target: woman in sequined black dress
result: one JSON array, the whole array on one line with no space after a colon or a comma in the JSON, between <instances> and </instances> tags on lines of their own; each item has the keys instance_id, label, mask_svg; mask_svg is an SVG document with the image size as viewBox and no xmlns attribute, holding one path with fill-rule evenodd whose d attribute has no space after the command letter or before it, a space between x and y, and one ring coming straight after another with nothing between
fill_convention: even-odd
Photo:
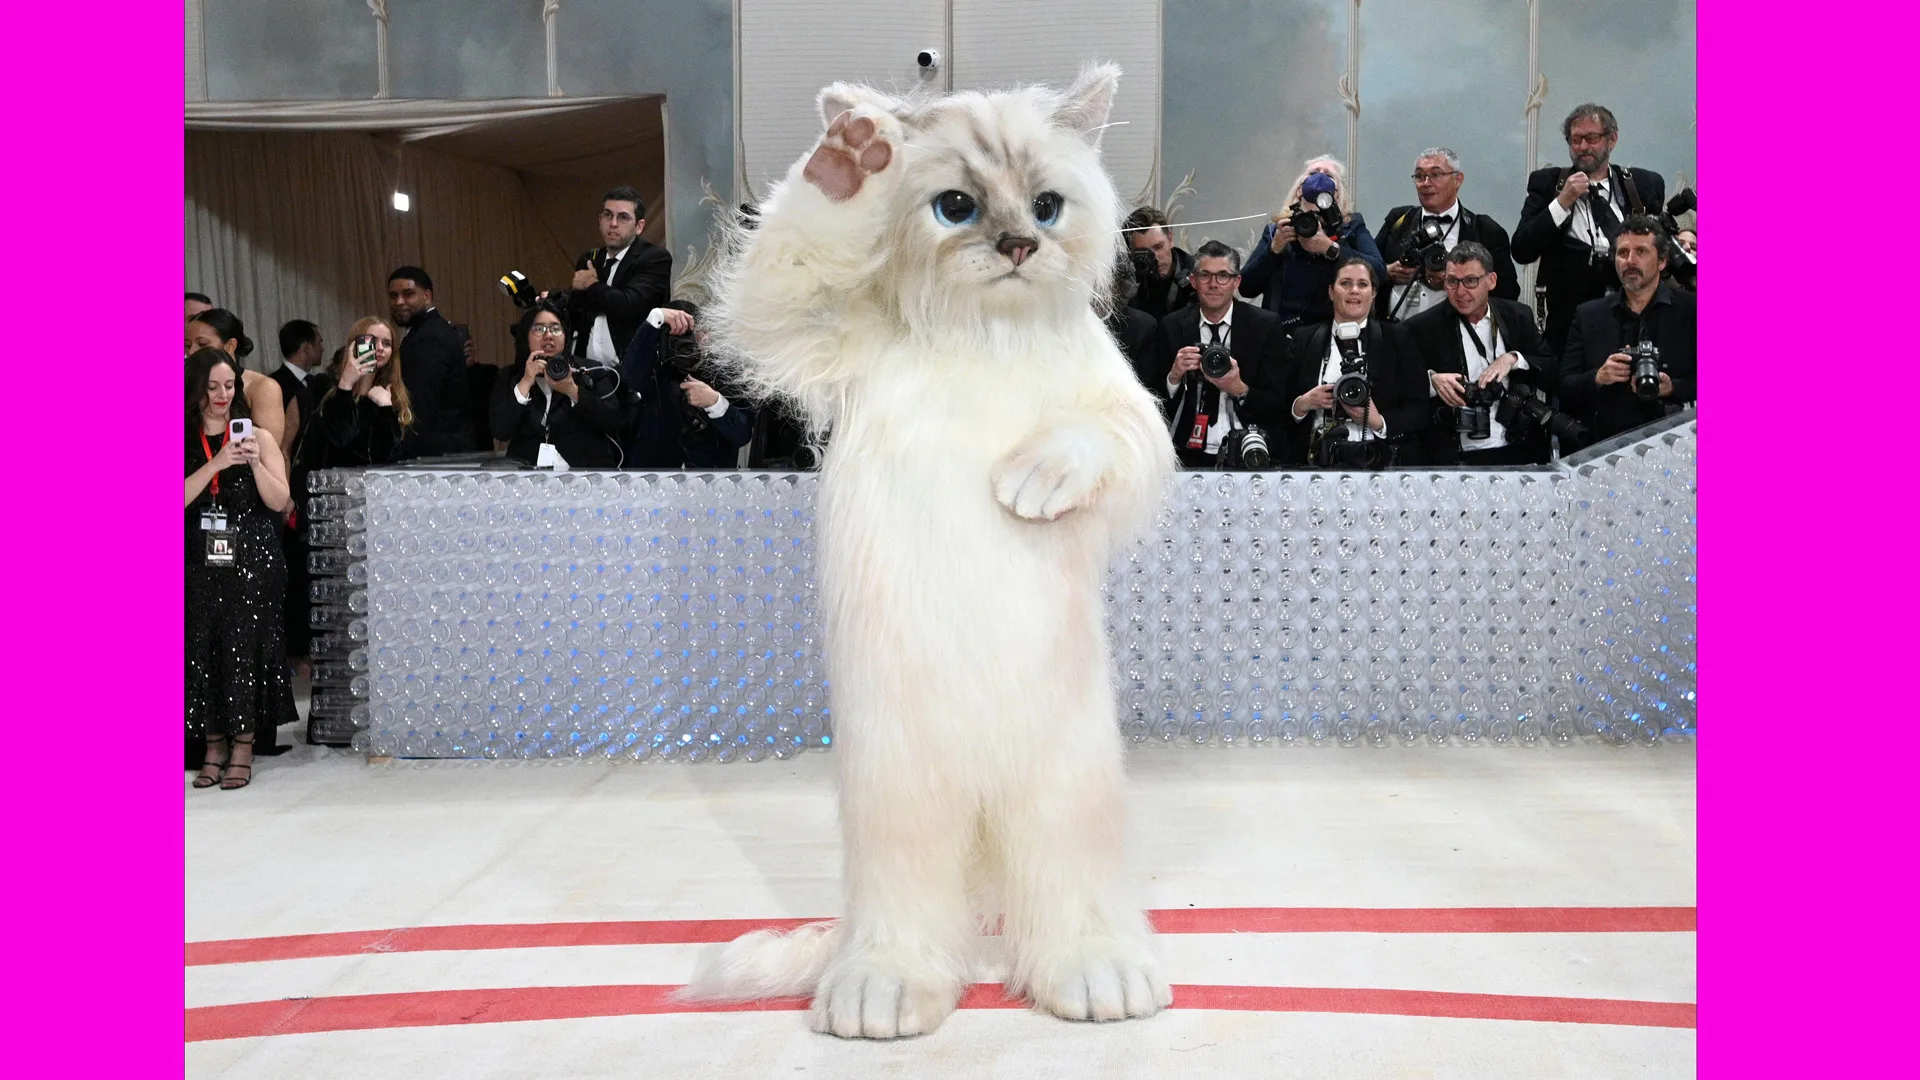
<instances>
[{"instance_id":1,"label":"woman in sequined black dress","mask_svg":"<svg viewBox=\"0 0 1920 1080\"><path fill-rule=\"evenodd\" d=\"M237 393L236 363L222 349L204 348L188 356L186 392L186 722L188 734L206 738L206 762L192 785L230 790L246 786L251 779L253 742L260 727L274 725L290 692L281 615L287 575L275 524L290 502L286 465L275 439L261 430L243 440L228 440L229 420L249 415L245 395ZM231 565L220 565L212 559L212 537L203 527L204 511L220 511L232 552Z\"/></svg>"}]
</instances>

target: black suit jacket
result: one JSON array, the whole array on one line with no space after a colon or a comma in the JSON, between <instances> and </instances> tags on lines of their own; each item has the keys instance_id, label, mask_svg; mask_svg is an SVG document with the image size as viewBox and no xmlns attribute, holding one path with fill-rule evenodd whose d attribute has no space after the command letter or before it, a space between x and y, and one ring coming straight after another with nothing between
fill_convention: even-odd
<instances>
[{"instance_id":1,"label":"black suit jacket","mask_svg":"<svg viewBox=\"0 0 1920 1080\"><path fill-rule=\"evenodd\" d=\"M599 281L584 289L569 294L569 312L575 355L584 356L595 319L604 313L616 353L623 356L637 328L654 308L667 302L672 261L670 252L637 238L616 266L611 281ZM574 266L576 271L595 265L605 249L595 249L580 255Z\"/></svg>"},{"instance_id":2,"label":"black suit jacket","mask_svg":"<svg viewBox=\"0 0 1920 1080\"><path fill-rule=\"evenodd\" d=\"M756 414L745 394L703 365L700 379L728 400L728 410L718 418L706 417L697 432L688 433L682 411L691 408L679 383L683 377L660 357L668 333L642 322L626 349L620 369L622 380L638 397L626 451L627 467L653 469L736 468L740 449L754 441Z\"/></svg>"},{"instance_id":3,"label":"black suit jacket","mask_svg":"<svg viewBox=\"0 0 1920 1080\"><path fill-rule=\"evenodd\" d=\"M1106 323L1107 329L1113 336L1143 385L1149 384L1158 330L1158 320L1143 310L1129 306L1116 310Z\"/></svg>"},{"instance_id":4,"label":"black suit jacket","mask_svg":"<svg viewBox=\"0 0 1920 1080\"><path fill-rule=\"evenodd\" d=\"M550 442L571 468L614 468L622 465L624 424L631 411L631 397L612 370L589 366L575 380L579 388L578 403L555 391L549 399L536 384L524 405L516 397L517 384L525 369L524 362L502 369L494 387L490 405L490 429L494 438L507 442L506 456L536 465L541 442Z\"/></svg>"},{"instance_id":5,"label":"black suit jacket","mask_svg":"<svg viewBox=\"0 0 1920 1080\"><path fill-rule=\"evenodd\" d=\"M1287 398L1280 386L1285 363L1286 334L1280 317L1245 301L1235 300L1232 305L1229 350L1250 390L1234 409L1243 424L1255 424L1274 434L1291 422ZM1184 464L1210 466L1214 460L1203 452L1187 450L1187 442L1202 398L1217 419L1220 391L1195 371L1170 393L1166 382L1180 348L1201 343L1201 311L1197 305L1172 311L1159 322L1149 368L1142 379L1162 404L1163 414L1169 418L1172 442Z\"/></svg>"},{"instance_id":6,"label":"black suit jacket","mask_svg":"<svg viewBox=\"0 0 1920 1080\"><path fill-rule=\"evenodd\" d=\"M1519 277L1512 258L1510 241L1506 230L1491 218L1458 205L1459 219L1455 242L1473 241L1486 246L1494 263L1488 269L1497 275L1498 281L1492 296L1512 300L1519 300ZM1384 263L1390 267L1399 259L1421 218L1422 208L1417 205L1394 207L1385 217L1377 241ZM1382 289L1375 301L1374 316L1384 318L1388 316L1391 306L1392 288Z\"/></svg>"},{"instance_id":7,"label":"black suit jacket","mask_svg":"<svg viewBox=\"0 0 1920 1080\"><path fill-rule=\"evenodd\" d=\"M1566 166L1551 166L1534 171L1528 178L1526 199L1510 245L1513 259L1520 263L1540 262L1535 285L1546 287L1547 319L1545 342L1555 353L1561 351L1577 305L1602 296L1617 283L1610 258L1595 260L1590 246L1572 234L1572 216L1560 226L1554 225L1548 205L1556 198ZM1626 213L1634 213L1626 181L1629 174L1645 212L1658 215L1665 206L1664 178L1650 170L1612 165L1609 182Z\"/></svg>"},{"instance_id":8,"label":"black suit jacket","mask_svg":"<svg viewBox=\"0 0 1920 1080\"><path fill-rule=\"evenodd\" d=\"M1561 365L1560 393L1563 409L1589 426L1589 442L1604 439L1661 417L1671 407L1697 400L1697 297L1692 293L1662 282L1644 312L1636 318L1626 307L1623 295L1617 293L1580 305L1573 316ZM1594 377L1608 356L1640 340L1650 341L1659 349L1664 368L1673 382L1672 396L1645 402L1634 395L1628 382L1599 386Z\"/></svg>"},{"instance_id":9,"label":"black suit jacket","mask_svg":"<svg viewBox=\"0 0 1920 1080\"><path fill-rule=\"evenodd\" d=\"M402 362L401 373L416 420L407 440L414 453L423 457L472 451L472 430L463 337L436 308L414 317L398 349Z\"/></svg>"},{"instance_id":10,"label":"black suit jacket","mask_svg":"<svg viewBox=\"0 0 1920 1080\"><path fill-rule=\"evenodd\" d=\"M1426 373L1428 367L1407 324L1370 318L1360 338L1372 389L1373 407L1384 417L1388 437L1395 442L1397 464L1418 464L1423 450L1421 440L1430 420ZM1289 342L1283 410L1287 460L1296 465L1307 465L1315 415L1311 412L1298 422L1292 419L1292 401L1319 385L1321 371L1332 345L1330 321L1295 328Z\"/></svg>"},{"instance_id":11,"label":"black suit jacket","mask_svg":"<svg viewBox=\"0 0 1920 1080\"><path fill-rule=\"evenodd\" d=\"M1515 371L1508 381L1510 386L1537 388L1551 396L1559 390L1558 360L1546 350L1532 312L1519 302L1494 297L1489 306L1499 328L1503 351L1519 352L1525 359L1529 368ZM1405 321L1430 371L1467 375L1466 344L1461 340L1460 317L1450 304L1441 304ZM1431 420L1425 441L1427 465L1457 464L1461 450L1455 410L1436 397L1430 397ZM1544 464L1550 459L1551 447L1543 429L1523 441L1509 428L1509 445L1529 452L1536 463Z\"/></svg>"}]
</instances>

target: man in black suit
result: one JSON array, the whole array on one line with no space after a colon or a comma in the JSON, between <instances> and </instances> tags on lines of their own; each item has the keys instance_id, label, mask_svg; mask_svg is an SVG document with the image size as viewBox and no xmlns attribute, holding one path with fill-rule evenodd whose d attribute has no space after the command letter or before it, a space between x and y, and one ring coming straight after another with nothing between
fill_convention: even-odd
<instances>
[{"instance_id":1,"label":"man in black suit","mask_svg":"<svg viewBox=\"0 0 1920 1080\"><path fill-rule=\"evenodd\" d=\"M317 326L309 320L296 319L286 323L277 332L283 364L270 375L281 387L286 426L282 436L282 450L290 462L304 421L311 419L315 402L305 390L305 383L309 375L321 367L324 355L322 339Z\"/></svg>"},{"instance_id":2,"label":"man in black suit","mask_svg":"<svg viewBox=\"0 0 1920 1080\"><path fill-rule=\"evenodd\" d=\"M1122 223L1130 257L1133 252L1144 252L1152 257L1151 269L1138 275L1137 287L1130 304L1156 319L1163 319L1169 312L1192 306L1196 299L1195 287L1190 279L1195 257L1173 245L1168 221L1160 211L1151 207L1139 207Z\"/></svg>"},{"instance_id":3,"label":"man in black suit","mask_svg":"<svg viewBox=\"0 0 1920 1080\"><path fill-rule=\"evenodd\" d=\"M1228 435L1233 429L1257 424L1272 435L1287 426L1286 399L1278 388L1286 336L1277 315L1233 298L1239 282L1240 254L1219 241L1207 241L1196 250L1191 278L1198 304L1170 312L1158 325L1151 371L1145 377L1150 390L1162 399L1176 452L1185 467L1209 469L1218 465ZM1218 343L1229 348L1231 363L1224 375L1210 376L1201 369L1201 345Z\"/></svg>"},{"instance_id":4,"label":"man in black suit","mask_svg":"<svg viewBox=\"0 0 1920 1080\"><path fill-rule=\"evenodd\" d=\"M1498 283L1492 295L1509 301L1519 299L1519 285L1506 230L1492 219L1461 206L1458 195L1465 179L1457 153L1442 146L1421 151L1412 174L1418 204L1393 208L1386 215L1377 241L1392 286L1376 299L1375 315L1382 318L1408 319L1426 310L1446 306L1446 293L1440 281L1444 271L1426 273L1421 256L1431 249L1443 254L1462 242L1474 242L1486 249L1492 261L1487 268Z\"/></svg>"},{"instance_id":5,"label":"man in black suit","mask_svg":"<svg viewBox=\"0 0 1920 1080\"><path fill-rule=\"evenodd\" d=\"M1697 301L1695 295L1661 280L1672 243L1661 225L1650 215L1630 215L1622 224L1614 246L1614 265L1622 287L1619 292L1582 304L1574 313L1562 361L1561 396L1565 410L1588 425L1594 442L1660 418L1670 408L1697 400ZM1633 384L1629 348L1637 342L1649 342L1659 350L1660 371L1654 396L1640 397Z\"/></svg>"},{"instance_id":6,"label":"man in black suit","mask_svg":"<svg viewBox=\"0 0 1920 1080\"><path fill-rule=\"evenodd\" d=\"M702 355L704 331L696 331L698 311L689 301L674 301L648 314L631 340L619 370L623 384L638 395L637 412L624 458L625 467L650 469L737 468L740 450L755 440L756 415L745 394L733 389Z\"/></svg>"},{"instance_id":7,"label":"man in black suit","mask_svg":"<svg viewBox=\"0 0 1920 1080\"><path fill-rule=\"evenodd\" d=\"M1510 394L1535 394L1535 386L1549 393L1558 390L1557 365L1543 347L1535 320L1525 305L1495 295L1501 283L1490 266L1493 256L1477 242L1461 242L1448 254L1443 279L1448 303L1425 311L1405 322L1426 361L1432 416L1425 441L1427 464L1482 466L1548 463L1550 446L1545 427L1517 417L1513 410L1497 410L1488 419L1489 437L1478 440L1459 430L1457 409L1466 403L1463 395L1468 385L1480 388L1499 382Z\"/></svg>"},{"instance_id":8,"label":"man in black suit","mask_svg":"<svg viewBox=\"0 0 1920 1080\"><path fill-rule=\"evenodd\" d=\"M1104 322L1109 333L1120 347L1140 381L1152 390L1151 377L1158 320L1148 313L1130 305L1138 284L1131 258L1124 253L1116 257L1112 289L1108 299L1108 309Z\"/></svg>"},{"instance_id":9,"label":"man in black suit","mask_svg":"<svg viewBox=\"0 0 1920 1080\"><path fill-rule=\"evenodd\" d=\"M473 449L467 372L466 333L452 324L434 306L432 279L424 269L407 265L392 271L387 284L392 319L407 331L397 350L401 363L401 373L415 419L408 439L410 455L427 456L466 452Z\"/></svg>"},{"instance_id":10,"label":"man in black suit","mask_svg":"<svg viewBox=\"0 0 1920 1080\"><path fill-rule=\"evenodd\" d=\"M670 253L637 237L645 225L643 200L637 190L623 185L606 192L598 220L603 246L582 254L576 261L568 304L574 354L606 367L618 367L638 327L652 311L667 302L672 259Z\"/></svg>"},{"instance_id":11,"label":"man in black suit","mask_svg":"<svg viewBox=\"0 0 1920 1080\"><path fill-rule=\"evenodd\" d=\"M1374 262L1355 252L1342 258L1328 289L1334 320L1295 327L1290 339L1284 386L1289 402L1284 435L1292 463L1334 467L1383 467L1388 464L1420 465L1422 434L1431 420L1425 381L1426 365L1406 324L1370 318L1382 277ZM1364 406L1348 406L1335 399L1336 384L1349 360L1363 361L1370 392ZM1339 440L1360 445L1341 448L1352 453L1335 453Z\"/></svg>"},{"instance_id":12,"label":"man in black suit","mask_svg":"<svg viewBox=\"0 0 1920 1080\"><path fill-rule=\"evenodd\" d=\"M1573 165L1540 169L1530 174L1525 204L1512 239L1512 256L1518 263L1540 262L1535 291L1545 302L1545 343L1556 355L1563 348L1576 306L1603 295L1614 283L1610 245L1628 214L1657 213L1664 203L1664 179L1653 171L1610 164L1619 135L1614 115L1604 107L1590 103L1577 106L1562 124Z\"/></svg>"}]
</instances>

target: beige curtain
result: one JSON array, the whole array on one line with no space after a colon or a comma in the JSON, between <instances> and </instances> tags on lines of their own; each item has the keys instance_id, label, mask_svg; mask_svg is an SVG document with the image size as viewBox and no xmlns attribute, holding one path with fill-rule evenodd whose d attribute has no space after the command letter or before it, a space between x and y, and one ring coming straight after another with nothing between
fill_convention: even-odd
<instances>
[{"instance_id":1,"label":"beige curtain","mask_svg":"<svg viewBox=\"0 0 1920 1080\"><path fill-rule=\"evenodd\" d=\"M520 176L511 170L359 132L202 131L185 133L186 281L189 289L206 293L241 317L257 347L251 365L267 372L278 366L277 327L299 317L318 323L330 353L360 316L386 313L385 276L398 265L420 265L434 278L436 304L450 321L470 325L480 362L508 363L513 349L506 329L516 312L494 283L505 270L520 269L543 288L566 287L572 254L536 213ZM397 190L411 195L411 211L394 211L391 195Z\"/></svg>"}]
</instances>

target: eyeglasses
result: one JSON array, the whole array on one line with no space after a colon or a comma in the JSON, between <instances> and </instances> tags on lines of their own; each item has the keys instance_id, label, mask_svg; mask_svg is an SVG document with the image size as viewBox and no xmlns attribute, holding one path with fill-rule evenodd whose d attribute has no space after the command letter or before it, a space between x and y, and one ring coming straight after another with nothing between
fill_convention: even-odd
<instances>
[{"instance_id":1,"label":"eyeglasses","mask_svg":"<svg viewBox=\"0 0 1920 1080\"><path fill-rule=\"evenodd\" d=\"M1445 288L1449 290L1461 289L1468 290L1478 288L1485 279L1487 275L1482 274L1463 277L1458 277L1449 275L1442 278L1442 282Z\"/></svg>"},{"instance_id":2,"label":"eyeglasses","mask_svg":"<svg viewBox=\"0 0 1920 1080\"><path fill-rule=\"evenodd\" d=\"M1603 133L1588 135L1573 135L1568 138L1569 146L1599 146L1604 144L1607 136Z\"/></svg>"},{"instance_id":3,"label":"eyeglasses","mask_svg":"<svg viewBox=\"0 0 1920 1080\"><path fill-rule=\"evenodd\" d=\"M613 220L622 223L630 223L637 219L632 215L624 212L617 213L609 210L603 209L600 214L600 220Z\"/></svg>"},{"instance_id":4,"label":"eyeglasses","mask_svg":"<svg viewBox=\"0 0 1920 1080\"><path fill-rule=\"evenodd\" d=\"M564 332L564 328L558 325L546 324L535 324L530 329L529 333L547 336L561 336Z\"/></svg>"},{"instance_id":5,"label":"eyeglasses","mask_svg":"<svg viewBox=\"0 0 1920 1080\"><path fill-rule=\"evenodd\" d=\"M1432 182L1438 182L1449 176L1457 174L1458 170L1448 170L1444 171L1422 172L1415 171L1410 177L1415 183Z\"/></svg>"},{"instance_id":6,"label":"eyeglasses","mask_svg":"<svg viewBox=\"0 0 1920 1080\"><path fill-rule=\"evenodd\" d=\"M1192 280L1217 284L1230 284L1240 276L1237 272L1219 271L1215 272L1195 272L1190 275Z\"/></svg>"}]
</instances>

